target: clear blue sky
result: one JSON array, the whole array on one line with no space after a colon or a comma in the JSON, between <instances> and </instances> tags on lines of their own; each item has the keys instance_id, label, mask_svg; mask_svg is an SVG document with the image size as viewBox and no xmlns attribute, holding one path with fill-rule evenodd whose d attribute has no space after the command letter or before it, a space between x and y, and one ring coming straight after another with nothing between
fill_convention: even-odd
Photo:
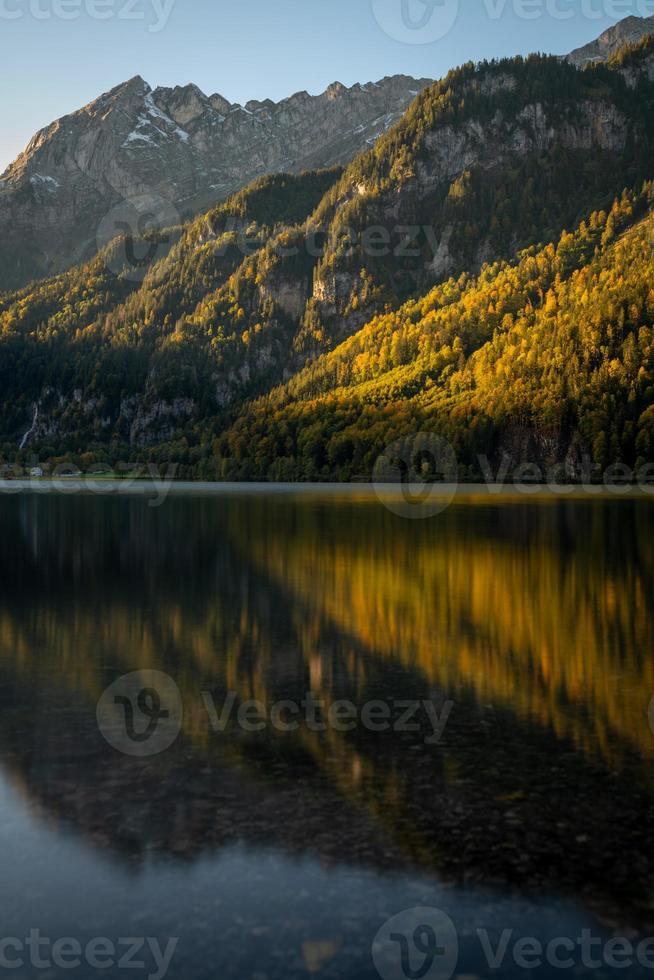
<instances>
[{"instance_id":1,"label":"clear blue sky","mask_svg":"<svg viewBox=\"0 0 654 980\"><path fill-rule=\"evenodd\" d=\"M457 0L426 0L437 5L430 13L423 0L0 0L0 171L22 149L34 132L54 119L85 104L109 88L140 73L152 86L195 82L207 93L219 92L232 101L269 97L277 101L302 88L316 94L335 79L351 85L398 72L436 78L460 62L539 50L561 54L595 37L606 27L630 13L654 13L654 0L525 0L475 0L458 0L458 14L451 29L439 40L430 40L435 17L446 18L456 11ZM171 3L168 19L155 11ZM411 21L402 20L402 4Z\"/></svg>"}]
</instances>

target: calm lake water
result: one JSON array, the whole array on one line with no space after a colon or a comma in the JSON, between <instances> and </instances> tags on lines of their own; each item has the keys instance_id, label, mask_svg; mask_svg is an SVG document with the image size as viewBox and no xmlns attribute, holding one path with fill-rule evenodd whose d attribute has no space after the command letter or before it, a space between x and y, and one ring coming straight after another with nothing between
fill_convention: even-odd
<instances>
[{"instance_id":1,"label":"calm lake water","mask_svg":"<svg viewBox=\"0 0 654 980\"><path fill-rule=\"evenodd\" d=\"M154 509L142 498L0 495L0 935L2 955L22 965L1 975L49 978L159 976L149 944L120 967L126 937L176 943L166 974L171 980L438 977L654 976L646 961L616 969L603 944L622 936L634 947L654 933L654 736L647 715L654 688L654 506L646 500L460 500L431 520L402 520L366 494L175 497ZM180 702L165 723L176 726L170 747L135 756L120 750L96 705L109 685L135 671L167 674ZM83 953L79 967L56 962L45 944L36 962L25 941L35 929L41 938L77 940ZM564 940L529 972L514 949L517 940ZM437 910L433 935L409 912L372 945L387 920L415 907ZM157 724L167 706L144 680L143 719ZM330 724L329 710L344 701L358 713L352 726ZM237 709L250 700L260 701L261 724L239 723ZM87 959L86 944L100 937L115 947L104 946L105 969ZM409 726L396 724L404 703L420 705ZM595 944L590 960L575 943L585 929ZM234 708L222 731L211 725L226 702ZM483 938L495 951L505 935L504 955L489 965ZM452 920L456 951L442 915ZM382 731L385 705L394 721ZM432 718L444 722L438 741Z\"/></svg>"}]
</instances>

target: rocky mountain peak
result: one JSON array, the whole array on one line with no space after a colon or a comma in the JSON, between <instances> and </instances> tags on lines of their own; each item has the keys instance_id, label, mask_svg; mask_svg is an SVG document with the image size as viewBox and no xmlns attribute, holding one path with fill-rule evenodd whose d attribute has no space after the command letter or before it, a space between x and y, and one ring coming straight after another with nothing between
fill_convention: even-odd
<instances>
[{"instance_id":1,"label":"rocky mountain peak","mask_svg":"<svg viewBox=\"0 0 654 980\"><path fill-rule=\"evenodd\" d=\"M137 74L123 83L120 83L107 93L108 97L121 93L129 93L136 92L151 91L149 84L145 81L141 75Z\"/></svg>"},{"instance_id":2,"label":"rocky mountain peak","mask_svg":"<svg viewBox=\"0 0 654 980\"><path fill-rule=\"evenodd\" d=\"M150 86L141 76L137 75L125 82L118 85L64 119L67 120L105 118L106 114L117 108L121 111L140 103L152 91Z\"/></svg>"},{"instance_id":3,"label":"rocky mountain peak","mask_svg":"<svg viewBox=\"0 0 654 980\"><path fill-rule=\"evenodd\" d=\"M331 100L339 98L349 90L339 81L335 81L326 89L325 94L326 97ZM354 90L357 86L353 86Z\"/></svg>"},{"instance_id":4,"label":"rocky mountain peak","mask_svg":"<svg viewBox=\"0 0 654 980\"><path fill-rule=\"evenodd\" d=\"M209 102L214 109L221 114L226 115L231 111L233 107L231 103L218 93L217 93L209 97Z\"/></svg>"},{"instance_id":5,"label":"rocky mountain peak","mask_svg":"<svg viewBox=\"0 0 654 980\"><path fill-rule=\"evenodd\" d=\"M604 32L594 41L573 51L567 56L569 61L579 67L584 67L589 64L606 61L624 45L636 43L649 34L654 33L654 17L643 18L635 16L628 16Z\"/></svg>"},{"instance_id":6,"label":"rocky mountain peak","mask_svg":"<svg viewBox=\"0 0 654 980\"><path fill-rule=\"evenodd\" d=\"M196 84L152 89L139 74L40 131L0 180L0 290L15 287L33 278L60 271L94 253L98 247L98 227L111 226L111 215L124 201L138 196L161 201L167 224L175 212L180 220L215 204L260 175L282 171L296 172L347 163L399 119L418 92L431 82L398 76L350 89L336 82L320 96L301 91L280 102L251 100L244 106L232 104L218 94L207 96Z\"/></svg>"},{"instance_id":7,"label":"rocky mountain peak","mask_svg":"<svg viewBox=\"0 0 654 980\"><path fill-rule=\"evenodd\" d=\"M277 105L271 100L267 99L262 101L256 100L251 100L246 103L245 108L248 111L253 113L260 112L267 112L269 113L275 109Z\"/></svg>"},{"instance_id":8,"label":"rocky mountain peak","mask_svg":"<svg viewBox=\"0 0 654 980\"><path fill-rule=\"evenodd\" d=\"M153 101L169 115L179 126L185 126L212 109L210 101L206 95L195 84L189 84L172 88L158 87L153 94Z\"/></svg>"}]
</instances>

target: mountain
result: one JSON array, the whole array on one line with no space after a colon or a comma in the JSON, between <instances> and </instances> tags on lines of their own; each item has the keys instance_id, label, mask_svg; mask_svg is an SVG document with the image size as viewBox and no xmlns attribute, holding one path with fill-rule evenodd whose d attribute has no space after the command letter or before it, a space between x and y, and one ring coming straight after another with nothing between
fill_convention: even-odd
<instances>
[{"instance_id":1,"label":"mountain","mask_svg":"<svg viewBox=\"0 0 654 980\"><path fill-rule=\"evenodd\" d=\"M219 365L213 390L216 409L231 411L239 402L284 379L361 328L373 316L453 275L480 269L486 260L511 257L529 243L556 240L564 227L572 227L597 206L608 208L625 185L636 185L649 176L653 136L654 87L644 80L636 97L619 72L600 67L588 74L555 59L533 57L459 69L424 92L392 131L347 168L303 226L283 231L246 258L225 282L217 281L192 313L179 315L175 331L193 347L196 370L205 370L217 348L212 334L220 333Z\"/></svg>"},{"instance_id":2,"label":"mountain","mask_svg":"<svg viewBox=\"0 0 654 980\"><path fill-rule=\"evenodd\" d=\"M638 470L654 459L654 259L654 182L637 193L624 193L609 211L594 212L572 233L564 232L557 243L524 251L513 263L493 263L478 276L464 275L448 281L394 311L378 315L350 339L306 367L284 385L242 408L237 419L215 446L220 476L230 479L349 479L392 470L397 463L386 451L396 440L405 439L406 462L422 447L417 433L439 433L454 447L461 477L476 480L503 471L510 476L525 462L568 480L590 480L616 461Z\"/></svg>"},{"instance_id":3,"label":"mountain","mask_svg":"<svg viewBox=\"0 0 654 980\"><path fill-rule=\"evenodd\" d=\"M225 198L260 175L275 172L296 172L347 163L396 123L413 99L431 82L400 75L349 88L335 82L319 97L300 92L277 104L269 100L233 105L218 94L207 96L194 85L153 89L138 75L78 111L42 129L0 178L0 290L19 288L28 281L60 272L94 255L126 223L139 230L149 222L173 226ZM630 17L603 34L598 40L568 56L575 65L606 59L622 46L648 35L654 19Z\"/></svg>"},{"instance_id":4,"label":"mountain","mask_svg":"<svg viewBox=\"0 0 654 980\"><path fill-rule=\"evenodd\" d=\"M259 175L280 171L296 172L349 162L358 152L371 144L398 119L428 80L397 76L349 88L335 82L319 97L300 92L277 104L270 101L233 105L219 95L206 96L195 86L153 89L138 76L39 132L0 179L0 290L19 287L31 279L57 273L92 255L116 233L125 211L124 202L135 201L138 212L151 215L165 225L172 225L227 197Z\"/></svg>"},{"instance_id":5,"label":"mountain","mask_svg":"<svg viewBox=\"0 0 654 980\"><path fill-rule=\"evenodd\" d=\"M558 58L534 56L461 67L423 91L391 130L345 168L264 177L186 225L138 239L119 238L82 267L0 298L0 450L7 460L123 461L146 459L180 464L180 475L318 479L370 475L374 453L408 424L448 432L472 476L479 445L494 456L553 458L576 468L586 451L601 459L642 458L650 396L645 339L632 324L634 314L647 331L650 313L636 250L626 265L611 248L618 227L624 233L648 214L650 191L638 189L651 177L654 124L654 46L647 39L584 71ZM595 275L595 251L606 261L622 306L589 282L591 324L581 339L566 328L586 315L576 296L558 295L576 276ZM583 413L576 397L598 402L602 411ZM542 374L519 374L534 363L542 365ZM629 332L638 349L621 348ZM515 394L529 392L536 409ZM552 314L565 310L561 328Z\"/></svg>"},{"instance_id":6,"label":"mountain","mask_svg":"<svg viewBox=\"0 0 654 980\"><path fill-rule=\"evenodd\" d=\"M607 61L622 48L626 45L633 45L654 32L654 17L643 18L635 16L629 16L608 29L592 42L571 52L567 57L570 62L578 67L584 67L590 64Z\"/></svg>"},{"instance_id":7,"label":"mountain","mask_svg":"<svg viewBox=\"0 0 654 980\"><path fill-rule=\"evenodd\" d=\"M119 441L136 444L168 437L193 405L199 378L195 368L185 363L175 326L183 316L192 317L215 288L238 270L247 251L261 249L281 226L305 221L343 171L338 168L295 175L271 175L260 179L188 225L150 234L144 240L116 239L85 265L0 298L0 384L4 433L18 433L17 446L28 448L45 439L59 444L64 432L95 441L108 435L109 418ZM143 397L148 375L164 385L171 402ZM201 370L203 386L212 383L213 356ZM12 435L2 451L10 456ZM204 411L211 411L211 398L204 400ZM221 344L215 337L214 356ZM139 256L135 276L134 255Z\"/></svg>"}]
</instances>

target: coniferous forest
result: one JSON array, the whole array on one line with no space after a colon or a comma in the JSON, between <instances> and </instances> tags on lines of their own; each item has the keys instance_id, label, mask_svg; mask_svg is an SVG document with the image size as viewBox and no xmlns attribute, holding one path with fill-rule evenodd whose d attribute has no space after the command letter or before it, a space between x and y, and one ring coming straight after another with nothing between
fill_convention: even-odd
<instances>
[{"instance_id":1,"label":"coniferous forest","mask_svg":"<svg viewBox=\"0 0 654 980\"><path fill-rule=\"evenodd\" d=\"M480 455L497 467L501 460L558 467L563 479L577 480L585 465L644 467L654 452L654 264L653 251L654 40L650 37L583 71L555 57L534 56L463 66L421 93L399 123L348 167L262 177L210 211L181 225L113 241L89 261L61 275L0 296L0 454L9 467L107 464L173 463L181 477L217 480L369 480L376 461L393 440L419 432L436 433L453 444L462 479L480 479Z\"/></svg>"}]
</instances>

